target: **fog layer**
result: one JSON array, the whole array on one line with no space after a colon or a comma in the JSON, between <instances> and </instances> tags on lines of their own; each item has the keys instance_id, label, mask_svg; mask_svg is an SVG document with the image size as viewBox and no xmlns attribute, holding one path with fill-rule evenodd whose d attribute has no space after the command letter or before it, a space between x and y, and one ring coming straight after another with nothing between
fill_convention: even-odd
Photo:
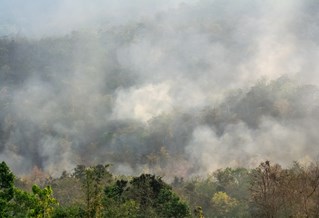
<instances>
[{"instance_id":1,"label":"fog layer","mask_svg":"<svg viewBox=\"0 0 319 218\"><path fill-rule=\"evenodd\" d=\"M11 1L1 0L0 11L1 54L0 59L0 112L1 126L0 159L7 161L14 171L24 174L36 166L50 173L55 174L79 164L113 163L114 171L130 174L145 172L152 172L168 176L174 175L183 176L205 174L224 166L254 166L259 162L266 159L288 165L292 160L305 161L317 159L319 135L315 132L319 122L318 70L319 46L317 37L319 30L318 22L319 4L314 0L271 1L240 0L160 1L50 1Z\"/></svg>"}]
</instances>

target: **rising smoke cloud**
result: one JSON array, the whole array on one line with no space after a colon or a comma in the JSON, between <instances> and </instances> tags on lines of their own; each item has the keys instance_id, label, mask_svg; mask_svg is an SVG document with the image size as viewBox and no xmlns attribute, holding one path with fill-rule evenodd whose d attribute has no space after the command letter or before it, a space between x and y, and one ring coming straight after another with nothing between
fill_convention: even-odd
<instances>
[{"instance_id":1,"label":"rising smoke cloud","mask_svg":"<svg viewBox=\"0 0 319 218\"><path fill-rule=\"evenodd\" d=\"M173 174L183 176L205 174L224 166L255 166L265 158L285 165L294 160L315 160L318 156L316 127L319 123L318 86L318 21L318 4L313 0L273 1L255 1L251 0L229 1L214 0L184 1L49 1L4 1L0 1L2 18L0 32L3 36L2 45L8 43L8 59L2 58L0 91L2 132L0 159L6 160L17 173L26 173L35 165L54 174L81 164L114 163L116 171L128 173L153 172L169 176Z\"/></svg>"}]
</instances>

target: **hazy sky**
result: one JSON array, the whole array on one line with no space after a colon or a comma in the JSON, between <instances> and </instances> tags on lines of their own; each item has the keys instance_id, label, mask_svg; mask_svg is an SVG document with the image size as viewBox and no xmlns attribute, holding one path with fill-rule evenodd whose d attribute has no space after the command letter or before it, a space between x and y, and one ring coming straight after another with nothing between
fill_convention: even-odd
<instances>
[{"instance_id":1,"label":"hazy sky","mask_svg":"<svg viewBox=\"0 0 319 218\"><path fill-rule=\"evenodd\" d=\"M137 21L164 11L180 7L183 3L192 4L198 1L196 0L109 0L95 0L91 1L81 0L34 0L30 1L18 0L0 0L0 16L2 20L0 24L8 22L12 25L10 32L39 37L45 35L57 35L69 33L72 30L78 30L82 28L97 28L106 24L113 25L121 24L132 21Z\"/></svg>"}]
</instances>

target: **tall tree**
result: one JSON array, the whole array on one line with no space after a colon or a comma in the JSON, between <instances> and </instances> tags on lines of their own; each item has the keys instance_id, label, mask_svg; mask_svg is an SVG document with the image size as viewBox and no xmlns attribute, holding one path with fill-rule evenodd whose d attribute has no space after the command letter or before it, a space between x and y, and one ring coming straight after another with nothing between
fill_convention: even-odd
<instances>
[{"instance_id":1,"label":"tall tree","mask_svg":"<svg viewBox=\"0 0 319 218\"><path fill-rule=\"evenodd\" d=\"M109 165L99 165L88 167L82 166L84 165L80 165L75 168L74 176L81 181L83 190L85 194L86 210L87 215L89 218L94 217L102 217L102 211L103 207L102 203L103 195L103 190L106 184L110 183L112 176L108 170Z\"/></svg>"},{"instance_id":2,"label":"tall tree","mask_svg":"<svg viewBox=\"0 0 319 218\"><path fill-rule=\"evenodd\" d=\"M7 209L9 201L13 198L14 194L14 176L5 162L2 162L0 165L0 216L2 217L6 217L5 213Z\"/></svg>"}]
</instances>

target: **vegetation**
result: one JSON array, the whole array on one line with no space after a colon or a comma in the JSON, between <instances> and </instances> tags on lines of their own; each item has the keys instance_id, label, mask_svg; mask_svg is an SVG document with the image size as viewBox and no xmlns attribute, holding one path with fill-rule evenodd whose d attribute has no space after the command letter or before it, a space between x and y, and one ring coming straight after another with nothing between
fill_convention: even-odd
<instances>
[{"instance_id":1,"label":"vegetation","mask_svg":"<svg viewBox=\"0 0 319 218\"><path fill-rule=\"evenodd\" d=\"M228 217L316 217L319 213L319 166L314 164L303 166L297 163L286 169L277 164L272 165L269 161L265 161L256 168L251 170L242 168L228 168L218 170L206 178L197 178L186 181L176 178L170 186L160 177L148 174L142 174L136 177L114 176L108 170L109 165L100 165L88 167L82 166L77 166L72 174L64 172L60 178L46 180L44 189L34 184L31 192L18 187L14 183L15 177L4 161L0 165L0 185L1 217L82 217L86 218L115 217L121 218L164 217L180 218L189 217L196 217L200 218L207 217L217 218ZM70 189L69 181L73 183L74 189ZM19 181L20 187L23 182Z\"/></svg>"},{"instance_id":2,"label":"vegetation","mask_svg":"<svg viewBox=\"0 0 319 218\"><path fill-rule=\"evenodd\" d=\"M1 217L52 217L54 209L58 204L56 200L52 195L53 192L50 186L48 186L42 189L36 185L32 185L32 193L27 192L15 187L14 182L14 176L4 161L0 165L1 175L0 180L1 188L0 192L1 194L0 199L1 205L1 209L0 213Z\"/></svg>"}]
</instances>

